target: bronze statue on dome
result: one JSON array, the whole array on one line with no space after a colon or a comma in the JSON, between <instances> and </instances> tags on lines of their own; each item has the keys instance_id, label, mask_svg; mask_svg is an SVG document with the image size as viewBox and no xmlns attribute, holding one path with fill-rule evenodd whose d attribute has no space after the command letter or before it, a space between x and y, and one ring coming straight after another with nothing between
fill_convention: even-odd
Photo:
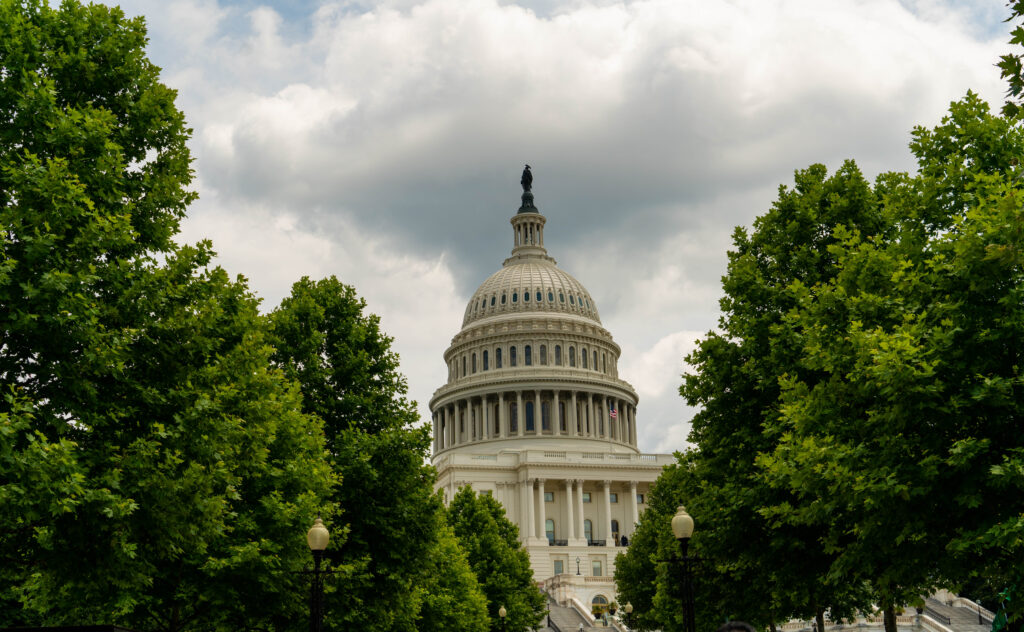
<instances>
[{"instance_id":1,"label":"bronze statue on dome","mask_svg":"<svg viewBox=\"0 0 1024 632\"><path fill-rule=\"evenodd\" d=\"M525 193L531 191L532 184L533 178L530 165L526 164L522 174L521 180L521 184Z\"/></svg>"}]
</instances>

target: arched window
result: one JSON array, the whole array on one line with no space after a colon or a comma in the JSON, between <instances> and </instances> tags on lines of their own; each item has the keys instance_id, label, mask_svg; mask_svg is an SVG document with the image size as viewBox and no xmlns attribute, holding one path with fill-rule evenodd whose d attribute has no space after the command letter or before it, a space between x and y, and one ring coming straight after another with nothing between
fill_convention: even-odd
<instances>
[{"instance_id":1,"label":"arched window","mask_svg":"<svg viewBox=\"0 0 1024 632\"><path fill-rule=\"evenodd\" d=\"M465 377L467 373L467 360L466 356L463 356L462 361L462 376Z\"/></svg>"},{"instance_id":2,"label":"arched window","mask_svg":"<svg viewBox=\"0 0 1024 632\"><path fill-rule=\"evenodd\" d=\"M489 370L489 363L488 350L484 350L482 354L483 370L485 371Z\"/></svg>"},{"instance_id":3,"label":"arched window","mask_svg":"<svg viewBox=\"0 0 1024 632\"><path fill-rule=\"evenodd\" d=\"M596 350L594 350L593 353L593 363L592 365L594 370L597 371L598 369L598 355Z\"/></svg>"},{"instance_id":4,"label":"arched window","mask_svg":"<svg viewBox=\"0 0 1024 632\"><path fill-rule=\"evenodd\" d=\"M490 305L493 306L495 305L496 297L497 296L492 295L490 302Z\"/></svg>"},{"instance_id":5,"label":"arched window","mask_svg":"<svg viewBox=\"0 0 1024 632\"><path fill-rule=\"evenodd\" d=\"M550 302L554 302L554 296L552 291L549 291L548 294L548 301Z\"/></svg>"},{"instance_id":6,"label":"arched window","mask_svg":"<svg viewBox=\"0 0 1024 632\"><path fill-rule=\"evenodd\" d=\"M511 345L509 353L509 363L511 368L517 366L517 352L516 354L517 348Z\"/></svg>"},{"instance_id":7,"label":"arched window","mask_svg":"<svg viewBox=\"0 0 1024 632\"><path fill-rule=\"evenodd\" d=\"M509 429L510 433L518 433L518 410L516 402L509 402Z\"/></svg>"},{"instance_id":8,"label":"arched window","mask_svg":"<svg viewBox=\"0 0 1024 632\"><path fill-rule=\"evenodd\" d=\"M545 524L545 528L546 536L550 545L554 543L555 535L555 527L553 519L546 519Z\"/></svg>"},{"instance_id":9,"label":"arched window","mask_svg":"<svg viewBox=\"0 0 1024 632\"><path fill-rule=\"evenodd\" d=\"M569 294L569 301L571 305L575 305L575 300L574 296L575 295Z\"/></svg>"},{"instance_id":10,"label":"arched window","mask_svg":"<svg viewBox=\"0 0 1024 632\"><path fill-rule=\"evenodd\" d=\"M524 302L529 302L530 300L530 292L527 288L527 290L524 290L523 296L524 300Z\"/></svg>"},{"instance_id":11,"label":"arched window","mask_svg":"<svg viewBox=\"0 0 1024 632\"><path fill-rule=\"evenodd\" d=\"M560 302L563 303L565 302L565 298L564 294L560 292L559 295Z\"/></svg>"},{"instance_id":12,"label":"arched window","mask_svg":"<svg viewBox=\"0 0 1024 632\"><path fill-rule=\"evenodd\" d=\"M501 370L502 366L502 351L501 347L496 349L495 360L496 368Z\"/></svg>"},{"instance_id":13,"label":"arched window","mask_svg":"<svg viewBox=\"0 0 1024 632\"><path fill-rule=\"evenodd\" d=\"M606 353L602 353L602 371L607 374L607 357Z\"/></svg>"},{"instance_id":14,"label":"arched window","mask_svg":"<svg viewBox=\"0 0 1024 632\"><path fill-rule=\"evenodd\" d=\"M525 345L524 350L524 362L525 366L532 366L532 355L531 351L532 351L531 345Z\"/></svg>"},{"instance_id":15,"label":"arched window","mask_svg":"<svg viewBox=\"0 0 1024 632\"><path fill-rule=\"evenodd\" d=\"M613 543L617 544L619 540L619 522L613 519L611 522L611 530Z\"/></svg>"},{"instance_id":16,"label":"arched window","mask_svg":"<svg viewBox=\"0 0 1024 632\"><path fill-rule=\"evenodd\" d=\"M475 352L474 352L471 357L471 371L475 374L477 370L477 356Z\"/></svg>"},{"instance_id":17,"label":"arched window","mask_svg":"<svg viewBox=\"0 0 1024 632\"><path fill-rule=\"evenodd\" d=\"M601 595L596 595L592 601L592 612L595 611L602 615L608 608L608 599ZM593 560L598 563L593 568L600 570L600 564L598 560ZM601 576L599 572L597 576Z\"/></svg>"},{"instance_id":18,"label":"arched window","mask_svg":"<svg viewBox=\"0 0 1024 632\"><path fill-rule=\"evenodd\" d=\"M542 294L540 290L537 290L535 298L538 303L542 302Z\"/></svg>"},{"instance_id":19,"label":"arched window","mask_svg":"<svg viewBox=\"0 0 1024 632\"><path fill-rule=\"evenodd\" d=\"M525 429L527 432L531 432L535 430L534 412L534 402L528 400L525 404Z\"/></svg>"},{"instance_id":20,"label":"arched window","mask_svg":"<svg viewBox=\"0 0 1024 632\"><path fill-rule=\"evenodd\" d=\"M584 532L585 538L589 545L593 539L592 534L593 536L592 521L589 519L584 519Z\"/></svg>"},{"instance_id":21,"label":"arched window","mask_svg":"<svg viewBox=\"0 0 1024 632\"><path fill-rule=\"evenodd\" d=\"M547 365L547 354L546 345L540 345L540 363L543 367Z\"/></svg>"},{"instance_id":22,"label":"arched window","mask_svg":"<svg viewBox=\"0 0 1024 632\"><path fill-rule=\"evenodd\" d=\"M512 303L517 303L518 301L518 292L513 292L512 297Z\"/></svg>"},{"instance_id":23,"label":"arched window","mask_svg":"<svg viewBox=\"0 0 1024 632\"><path fill-rule=\"evenodd\" d=\"M506 304L506 300L507 298L506 294L503 293L501 297L501 303L502 305Z\"/></svg>"},{"instance_id":24,"label":"arched window","mask_svg":"<svg viewBox=\"0 0 1024 632\"><path fill-rule=\"evenodd\" d=\"M569 367L576 367L576 357L575 348L572 346L570 346L568 351L569 355Z\"/></svg>"},{"instance_id":25,"label":"arched window","mask_svg":"<svg viewBox=\"0 0 1024 632\"><path fill-rule=\"evenodd\" d=\"M541 403L541 427L542 431L551 431L550 414L550 403L545 401Z\"/></svg>"},{"instance_id":26,"label":"arched window","mask_svg":"<svg viewBox=\"0 0 1024 632\"><path fill-rule=\"evenodd\" d=\"M555 357L555 366L561 366L562 362L561 351L561 345L556 345L554 349Z\"/></svg>"},{"instance_id":27,"label":"arched window","mask_svg":"<svg viewBox=\"0 0 1024 632\"><path fill-rule=\"evenodd\" d=\"M588 367L588 353L585 347L581 351L582 368L587 369Z\"/></svg>"}]
</instances>

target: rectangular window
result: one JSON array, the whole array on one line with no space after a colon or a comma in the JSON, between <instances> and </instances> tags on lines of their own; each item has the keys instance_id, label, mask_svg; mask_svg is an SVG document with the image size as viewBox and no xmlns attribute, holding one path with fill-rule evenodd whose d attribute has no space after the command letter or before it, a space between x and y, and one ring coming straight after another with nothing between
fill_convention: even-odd
<instances>
[{"instance_id":1,"label":"rectangular window","mask_svg":"<svg viewBox=\"0 0 1024 632\"><path fill-rule=\"evenodd\" d=\"M592 560L592 575L596 577L602 576L602 562L599 560Z\"/></svg>"},{"instance_id":2,"label":"rectangular window","mask_svg":"<svg viewBox=\"0 0 1024 632\"><path fill-rule=\"evenodd\" d=\"M585 503L590 503L591 501L591 492L582 492L582 502Z\"/></svg>"},{"instance_id":3,"label":"rectangular window","mask_svg":"<svg viewBox=\"0 0 1024 632\"><path fill-rule=\"evenodd\" d=\"M554 502L553 492L544 492L544 501L547 502Z\"/></svg>"},{"instance_id":4,"label":"rectangular window","mask_svg":"<svg viewBox=\"0 0 1024 632\"><path fill-rule=\"evenodd\" d=\"M554 575L564 574L564 565L563 560L554 560Z\"/></svg>"},{"instance_id":5,"label":"rectangular window","mask_svg":"<svg viewBox=\"0 0 1024 632\"><path fill-rule=\"evenodd\" d=\"M610 503L617 503L618 501L618 494L616 493L610 493L609 495L610 499Z\"/></svg>"},{"instance_id":6,"label":"rectangular window","mask_svg":"<svg viewBox=\"0 0 1024 632\"><path fill-rule=\"evenodd\" d=\"M517 348L513 345L509 350L509 363L511 367L517 366Z\"/></svg>"},{"instance_id":7,"label":"rectangular window","mask_svg":"<svg viewBox=\"0 0 1024 632\"><path fill-rule=\"evenodd\" d=\"M639 504L644 504L644 494L639 494L639 492L636 496L637 502Z\"/></svg>"}]
</instances>

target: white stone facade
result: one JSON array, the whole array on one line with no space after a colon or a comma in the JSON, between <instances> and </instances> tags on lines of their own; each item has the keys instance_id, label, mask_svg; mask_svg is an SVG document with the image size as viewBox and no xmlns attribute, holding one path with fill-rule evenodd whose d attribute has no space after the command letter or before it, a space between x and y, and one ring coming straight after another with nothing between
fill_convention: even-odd
<instances>
[{"instance_id":1,"label":"white stone facade","mask_svg":"<svg viewBox=\"0 0 1024 632\"><path fill-rule=\"evenodd\" d=\"M675 462L671 455L641 454L637 448L637 396L631 385L618 378L619 347L601 324L595 302L580 282L560 269L544 249L543 232L546 220L533 206L532 192L526 191L519 212L512 218L513 250L501 269L481 284L467 306L462 328L444 354L449 379L431 398L434 464L438 471L437 486L449 500L460 487L470 484L477 492L490 493L503 504L510 519L519 526L520 537L530 555L535 576L560 603L589 607L596 598L614 601L614 559L631 538L649 488L665 465Z\"/></svg>"}]
</instances>

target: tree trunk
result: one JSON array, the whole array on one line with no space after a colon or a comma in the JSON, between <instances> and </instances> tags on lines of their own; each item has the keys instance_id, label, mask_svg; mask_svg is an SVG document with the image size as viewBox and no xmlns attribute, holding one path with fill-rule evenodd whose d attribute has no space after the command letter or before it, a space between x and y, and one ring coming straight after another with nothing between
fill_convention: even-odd
<instances>
[{"instance_id":1,"label":"tree trunk","mask_svg":"<svg viewBox=\"0 0 1024 632\"><path fill-rule=\"evenodd\" d=\"M884 622L884 628L885 632L897 632L896 609L895 605L889 602L886 606L883 612Z\"/></svg>"},{"instance_id":2,"label":"tree trunk","mask_svg":"<svg viewBox=\"0 0 1024 632\"><path fill-rule=\"evenodd\" d=\"M772 632L777 632L777 629L776 624L774 619L771 619L769 623L769 631Z\"/></svg>"},{"instance_id":3,"label":"tree trunk","mask_svg":"<svg viewBox=\"0 0 1024 632\"><path fill-rule=\"evenodd\" d=\"M817 626L818 632L824 632L825 628L824 617L824 609L819 607L816 611L815 619Z\"/></svg>"}]
</instances>

